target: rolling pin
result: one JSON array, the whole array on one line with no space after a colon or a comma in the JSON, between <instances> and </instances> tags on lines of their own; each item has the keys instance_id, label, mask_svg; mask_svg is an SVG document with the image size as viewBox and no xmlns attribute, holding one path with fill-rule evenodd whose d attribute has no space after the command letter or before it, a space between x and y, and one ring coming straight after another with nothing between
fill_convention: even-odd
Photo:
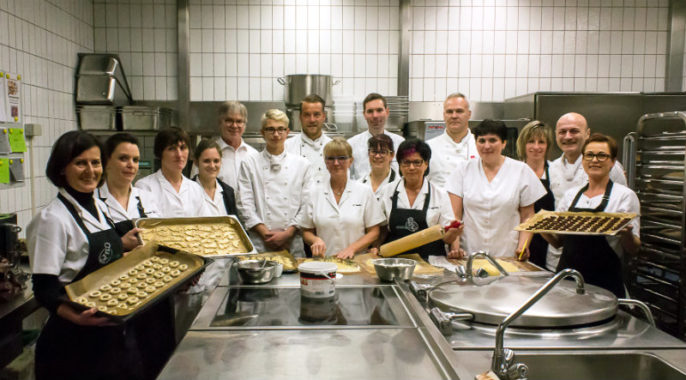
<instances>
[{"instance_id":1,"label":"rolling pin","mask_svg":"<svg viewBox=\"0 0 686 380\"><path fill-rule=\"evenodd\" d=\"M379 255L383 257L391 257L399 254L438 240L443 238L445 231L451 228L456 228L460 226L460 222L456 221L445 227L439 225L435 225L388 243L381 245L379 251Z\"/></svg>"}]
</instances>

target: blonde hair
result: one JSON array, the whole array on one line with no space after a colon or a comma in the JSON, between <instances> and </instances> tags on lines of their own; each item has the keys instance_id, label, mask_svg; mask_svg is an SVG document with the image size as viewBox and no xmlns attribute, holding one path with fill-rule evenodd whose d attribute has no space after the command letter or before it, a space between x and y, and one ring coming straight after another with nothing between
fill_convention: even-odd
<instances>
[{"instance_id":1,"label":"blonde hair","mask_svg":"<svg viewBox=\"0 0 686 380\"><path fill-rule=\"evenodd\" d=\"M552 129L542 122L535 120L526 124L521 131L516 143L517 154L520 160L526 160L526 146L527 142L534 138L542 137L545 141L547 145L546 148L546 159L553 143L553 138Z\"/></svg>"},{"instance_id":2,"label":"blonde hair","mask_svg":"<svg viewBox=\"0 0 686 380\"><path fill-rule=\"evenodd\" d=\"M352 158L352 148L348 142L344 138L337 136L332 139L332 141L328 142L324 147L323 151L325 157L330 156L341 156L345 155Z\"/></svg>"},{"instance_id":3,"label":"blonde hair","mask_svg":"<svg viewBox=\"0 0 686 380\"><path fill-rule=\"evenodd\" d=\"M285 112L278 109L269 109L264 114L261 119L261 128L265 128L266 124L268 120L272 120L283 123L284 127L289 127L289 119Z\"/></svg>"}]
</instances>

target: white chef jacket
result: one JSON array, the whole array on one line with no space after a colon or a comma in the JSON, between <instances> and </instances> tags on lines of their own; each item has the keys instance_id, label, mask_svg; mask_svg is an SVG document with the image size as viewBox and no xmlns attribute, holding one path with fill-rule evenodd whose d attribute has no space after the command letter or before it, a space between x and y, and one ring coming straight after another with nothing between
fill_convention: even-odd
<instances>
[{"instance_id":1,"label":"white chef jacket","mask_svg":"<svg viewBox=\"0 0 686 380\"><path fill-rule=\"evenodd\" d=\"M291 226L297 226L300 215L304 210L303 206L307 200L312 181L311 167L308 161L303 158L285 151L277 156L269 154L265 149L257 155L246 158L241 166L237 192L237 209L255 247L258 252L263 252L267 250L266 246L260 235L250 229L263 222L268 229L285 229ZM302 237L297 233L291 241L290 253L299 256L304 255Z\"/></svg>"},{"instance_id":2,"label":"white chef jacket","mask_svg":"<svg viewBox=\"0 0 686 380\"><path fill-rule=\"evenodd\" d=\"M400 177L397 171L391 168L387 176L386 177L374 192L374 194L377 199L378 200L383 193L384 189L388 183L393 182ZM357 181L362 184L363 184L373 190L370 175L371 177L371 171L362 178Z\"/></svg>"},{"instance_id":3,"label":"white chef jacket","mask_svg":"<svg viewBox=\"0 0 686 380\"><path fill-rule=\"evenodd\" d=\"M478 159L479 155L476 148L475 139L469 128L467 133L458 144L445 132L441 135L427 141L432 152L429 164L429 170L428 179L436 186L443 188L449 176L455 169L457 162L464 161L471 159Z\"/></svg>"},{"instance_id":4,"label":"white chef jacket","mask_svg":"<svg viewBox=\"0 0 686 380\"><path fill-rule=\"evenodd\" d=\"M556 207L569 189L574 188L579 188L588 182L588 177L582 165L583 155L579 155L575 163L569 163L563 153L560 157L551 162L549 166L550 182L550 187L555 199L555 203ZM550 270L554 271L557 266L562 250L549 245L546 257L546 267ZM621 184L626 186L627 182L625 177L623 167L617 159L609 174L611 180L616 184Z\"/></svg>"},{"instance_id":5,"label":"white chef jacket","mask_svg":"<svg viewBox=\"0 0 686 380\"><path fill-rule=\"evenodd\" d=\"M317 140L313 140L303 133L300 133L286 140L285 145L285 150L291 153L302 157L308 160L311 166L313 180L315 184L322 183L329 180L329 173L326 167L323 148L326 144L332 140L329 136L322 134Z\"/></svg>"},{"instance_id":6,"label":"white chef jacket","mask_svg":"<svg viewBox=\"0 0 686 380\"><path fill-rule=\"evenodd\" d=\"M171 184L164 176L161 170L158 171L137 181L135 186L156 195L160 212L160 216L164 218L210 216L212 215L204 201L204 191L200 185L184 176L178 194Z\"/></svg>"},{"instance_id":7,"label":"white chef jacket","mask_svg":"<svg viewBox=\"0 0 686 380\"><path fill-rule=\"evenodd\" d=\"M351 168L350 177L353 179L358 179L362 178L371 171L368 153L368 141L372 136L368 130L354 136L347 140L352 147L354 160ZM394 146L394 151L397 151L398 147L405 139L401 136L384 130L384 134L388 135L392 139ZM394 156L390 167L398 171L398 164Z\"/></svg>"},{"instance_id":8,"label":"white chef jacket","mask_svg":"<svg viewBox=\"0 0 686 380\"><path fill-rule=\"evenodd\" d=\"M127 220L131 220L141 218L138 208L139 200L143 209L147 217L162 217L155 197L152 193L136 187L131 186L129 196L129 200L126 211L123 207L110 192L106 181L101 187L97 189L95 193L96 197L103 201L107 207L109 215L115 223Z\"/></svg>"},{"instance_id":9,"label":"white chef jacket","mask_svg":"<svg viewBox=\"0 0 686 380\"><path fill-rule=\"evenodd\" d=\"M86 264L89 251L89 244L86 236L61 200L56 198L34 217L27 227L27 244L32 274L41 274L56 275L63 284L71 282ZM98 219L84 208L70 195L62 187L58 191L72 204L89 232L94 233L113 228L106 220L107 206L95 196L95 203L98 214Z\"/></svg>"},{"instance_id":10,"label":"white chef jacket","mask_svg":"<svg viewBox=\"0 0 686 380\"><path fill-rule=\"evenodd\" d=\"M241 143L237 149L226 143L220 136L215 140L221 149L222 157L222 163L220 171L217 177L219 179L233 188L234 190L237 189L237 184L241 163L245 158L259 153L256 149L249 145L241 138ZM191 172L191 178L198 174L198 169L197 165L193 165Z\"/></svg>"},{"instance_id":11,"label":"white chef jacket","mask_svg":"<svg viewBox=\"0 0 686 380\"><path fill-rule=\"evenodd\" d=\"M338 204L336 201L329 181L313 187L302 218L299 224L304 229L316 228L316 235L326 243L326 256L335 255L365 235L365 229L382 223L385 219L380 206L370 187L349 179Z\"/></svg>"},{"instance_id":12,"label":"white chef jacket","mask_svg":"<svg viewBox=\"0 0 686 380\"><path fill-rule=\"evenodd\" d=\"M640 215L640 203L635 192L623 185L614 183L604 212L615 213L634 213ZM568 211L575 197L583 186L579 186L568 190L557 206L555 211ZM579 198L576 208L588 208L593 209L599 206L602 200L604 194L600 194L594 197L590 198L583 194ZM617 254L620 259L622 258L624 251L620 243L620 235L614 236L605 236L610 246ZM633 227L632 232L636 237L640 237L640 216L637 216L630 223Z\"/></svg>"},{"instance_id":13,"label":"white chef jacket","mask_svg":"<svg viewBox=\"0 0 686 380\"><path fill-rule=\"evenodd\" d=\"M431 188L431 196L428 207L426 224L430 227L438 224L445 226L456 219L454 215L448 193L444 190L436 186L425 178L421 189L415 200L413 205L410 204L404 184L404 179L400 178L395 181L390 183L384 187L380 200L386 221L385 225L389 223L392 209L392 198L395 191L398 190L397 208L406 209L422 210L427 194Z\"/></svg>"},{"instance_id":14,"label":"white chef jacket","mask_svg":"<svg viewBox=\"0 0 686 380\"><path fill-rule=\"evenodd\" d=\"M203 187L203 198L209 211L211 216L224 216L229 215L224 202L223 192L223 188L216 179L216 186L214 194L214 198L212 198L205 192ZM196 176L195 182L198 183L202 188L202 185Z\"/></svg>"},{"instance_id":15,"label":"white chef jacket","mask_svg":"<svg viewBox=\"0 0 686 380\"><path fill-rule=\"evenodd\" d=\"M547 193L540 180L529 166L522 162L506 157L503 164L494 178L489 182L485 174L481 159L465 161L458 164L456 170L447 181L446 191L463 198L463 212L464 230L461 241L462 248L469 253L479 250L483 250L497 257L511 257L517 249L519 233L513 229L520 224L519 208L531 205Z\"/></svg>"}]
</instances>

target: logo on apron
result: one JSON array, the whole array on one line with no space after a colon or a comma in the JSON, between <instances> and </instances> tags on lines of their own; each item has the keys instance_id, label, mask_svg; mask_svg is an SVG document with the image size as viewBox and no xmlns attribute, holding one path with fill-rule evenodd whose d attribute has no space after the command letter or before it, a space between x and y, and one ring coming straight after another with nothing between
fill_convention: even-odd
<instances>
[{"instance_id":1,"label":"logo on apron","mask_svg":"<svg viewBox=\"0 0 686 380\"><path fill-rule=\"evenodd\" d=\"M106 264L110 262L113 255L113 254L110 242L105 242L104 245L103 249L101 251L98 256L98 260L100 264Z\"/></svg>"},{"instance_id":2,"label":"logo on apron","mask_svg":"<svg viewBox=\"0 0 686 380\"><path fill-rule=\"evenodd\" d=\"M406 229L411 232L415 232L419 230L419 224L415 221L413 217L409 217L406 221L405 226Z\"/></svg>"}]
</instances>

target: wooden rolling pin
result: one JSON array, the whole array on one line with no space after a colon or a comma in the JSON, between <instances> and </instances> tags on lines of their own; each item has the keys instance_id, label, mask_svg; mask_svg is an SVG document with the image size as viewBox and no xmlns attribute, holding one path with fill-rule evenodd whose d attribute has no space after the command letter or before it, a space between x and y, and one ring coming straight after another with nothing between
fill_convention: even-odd
<instances>
[{"instance_id":1,"label":"wooden rolling pin","mask_svg":"<svg viewBox=\"0 0 686 380\"><path fill-rule=\"evenodd\" d=\"M410 250L438 240L443 238L445 231L444 227L437 225L433 226L388 243L381 245L379 251L380 256L385 257L391 257Z\"/></svg>"}]
</instances>

